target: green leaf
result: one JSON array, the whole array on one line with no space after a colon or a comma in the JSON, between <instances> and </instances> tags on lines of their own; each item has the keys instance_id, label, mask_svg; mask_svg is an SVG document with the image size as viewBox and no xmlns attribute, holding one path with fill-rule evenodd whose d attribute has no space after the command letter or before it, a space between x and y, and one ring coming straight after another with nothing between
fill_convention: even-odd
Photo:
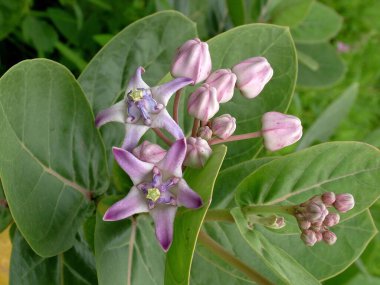
<instances>
[{"instance_id":1,"label":"green leaf","mask_svg":"<svg viewBox=\"0 0 380 285\"><path fill-rule=\"evenodd\" d=\"M257 230L252 230L248 228L246 219L240 209L241 208L235 208L230 211L234 218L240 232L246 241L251 247L260 257L263 262L276 273L276 275L288 284L296 285L313 284L321 284L283 249L273 244L263 235Z\"/></svg>"},{"instance_id":2,"label":"green leaf","mask_svg":"<svg viewBox=\"0 0 380 285\"><path fill-rule=\"evenodd\" d=\"M307 88L324 88L332 86L342 79L346 70L345 64L339 56L335 48L327 43L305 44L297 44L297 52L299 56L299 65L298 63L299 70L297 84L298 87Z\"/></svg>"},{"instance_id":3,"label":"green leaf","mask_svg":"<svg viewBox=\"0 0 380 285\"><path fill-rule=\"evenodd\" d=\"M312 5L310 10L306 17L298 26L292 27L291 32L294 39L297 43L311 43L327 41L332 38L338 33L341 28L343 20L341 16L334 11L333 9L323 4L315 1Z\"/></svg>"},{"instance_id":4,"label":"green leaf","mask_svg":"<svg viewBox=\"0 0 380 285\"><path fill-rule=\"evenodd\" d=\"M58 40L58 36L55 30L46 22L35 17L31 16L27 16L24 20L22 24L22 30L24 39L32 45L38 52L39 56L43 56L45 53L49 53L53 51L55 45Z\"/></svg>"},{"instance_id":5,"label":"green leaf","mask_svg":"<svg viewBox=\"0 0 380 285\"><path fill-rule=\"evenodd\" d=\"M87 100L72 74L63 65L44 59L22 61L10 69L0 80L0 162L0 174L9 206L15 221L22 234L31 246L39 255L49 257L68 249L73 245L76 232L84 220L90 205L89 196L102 194L107 189L109 182L104 148L99 134L94 125L94 118Z\"/></svg>"},{"instance_id":6,"label":"green leaf","mask_svg":"<svg viewBox=\"0 0 380 285\"><path fill-rule=\"evenodd\" d=\"M341 216L345 219L363 211L376 201L380 195L380 190L377 186L380 182L380 151L369 145L357 142L332 142L318 145L277 159L262 166L241 182L236 191L236 201L238 205L243 206L253 204L276 204L282 202L286 204L299 204L316 195L329 191L337 193L351 193L355 198L355 208Z\"/></svg>"},{"instance_id":7,"label":"green leaf","mask_svg":"<svg viewBox=\"0 0 380 285\"><path fill-rule=\"evenodd\" d=\"M55 46L62 56L74 64L79 70L83 70L86 67L87 63L80 54L76 51L70 48L66 45L62 43L59 41L58 40L55 44Z\"/></svg>"},{"instance_id":8,"label":"green leaf","mask_svg":"<svg viewBox=\"0 0 380 285\"><path fill-rule=\"evenodd\" d=\"M278 285L286 283L279 279L273 271L263 263L260 257L245 241L235 224L231 223L222 223L210 222L203 225L203 230L226 250L254 269L269 280L274 284ZM205 246L198 244L194 255L194 259L191 274L191 284L230 284L239 285L252 284L252 281L225 260L218 257ZM207 272L207 274L203 274L203 272Z\"/></svg>"},{"instance_id":9,"label":"green leaf","mask_svg":"<svg viewBox=\"0 0 380 285\"><path fill-rule=\"evenodd\" d=\"M9 210L4 193L4 191L0 180L0 233L5 230L12 221L13 219Z\"/></svg>"},{"instance_id":10,"label":"green leaf","mask_svg":"<svg viewBox=\"0 0 380 285\"><path fill-rule=\"evenodd\" d=\"M35 253L22 236L20 232L16 229L12 243L12 252L10 268L10 285L38 285L43 284L58 285L67 284L90 285L97 284L94 256L93 256L88 247L78 236L73 248L66 252L54 257L44 258Z\"/></svg>"},{"instance_id":11,"label":"green leaf","mask_svg":"<svg viewBox=\"0 0 380 285\"><path fill-rule=\"evenodd\" d=\"M300 263L304 268L315 276L318 280L324 280L333 276L343 271L359 257L376 234L377 231L372 218L368 210L357 215L341 220L339 224L330 229L338 236L337 242L333 246L329 246L324 243L318 243L312 247L305 246L300 239L300 231L296 224L295 219L289 216L290 227L284 228L282 234L277 235L272 232L261 227L259 230L271 243L281 248Z\"/></svg>"},{"instance_id":12,"label":"green leaf","mask_svg":"<svg viewBox=\"0 0 380 285\"><path fill-rule=\"evenodd\" d=\"M294 26L301 22L306 16L309 12L314 1L314 0L274 0L268 1L267 8L270 22L276 24L284 26Z\"/></svg>"},{"instance_id":13,"label":"green leaf","mask_svg":"<svg viewBox=\"0 0 380 285\"><path fill-rule=\"evenodd\" d=\"M315 142L323 142L328 141L338 127L341 122L346 118L354 103L357 96L359 87L358 83L352 83L343 93L343 94L330 104L326 109L309 128L302 138L297 148L299 150L303 149L311 145Z\"/></svg>"},{"instance_id":14,"label":"green leaf","mask_svg":"<svg viewBox=\"0 0 380 285\"><path fill-rule=\"evenodd\" d=\"M254 132L261 129L261 118L264 113L270 111L286 112L292 97L295 85L297 70L296 54L293 42L288 29L283 27L261 24L251 24L235 28L217 36L208 41L212 59L213 69L225 68L229 68L245 59L256 56L265 56L274 70L274 76L258 97L250 100L244 97L237 91L230 102L220 105L219 114L229 113L236 118L237 128L235 134ZM228 143L228 153L223 165L223 168L234 165L242 161L254 158L262 148L262 141L259 139L248 140Z\"/></svg>"},{"instance_id":15,"label":"green leaf","mask_svg":"<svg viewBox=\"0 0 380 285\"><path fill-rule=\"evenodd\" d=\"M13 1L1 0L0 3L0 40L6 37L10 33L19 25L21 21L23 16L28 13L30 4L30 0L23 0Z\"/></svg>"},{"instance_id":16,"label":"green leaf","mask_svg":"<svg viewBox=\"0 0 380 285\"><path fill-rule=\"evenodd\" d=\"M242 206L253 204L264 204L271 205L279 203L286 204L300 204L313 196L329 191L337 193L351 193L355 198L355 207L347 213L341 215L341 223L332 229L338 236L338 242L326 252L326 245L319 244L311 248L303 247L299 238L299 230L294 218L289 216L287 220L287 227L278 232L284 235L274 236L272 232L260 228L260 232L274 244L284 249L318 279L326 279L342 271L358 257L373 237L376 232L371 216L366 210L380 195L380 191L377 186L380 181L380 152L375 148L366 144L354 142L343 142L339 143L326 143L277 159L262 166L244 180L238 187L236 194L236 202ZM318 258L310 259L311 255Z\"/></svg>"},{"instance_id":17,"label":"green leaf","mask_svg":"<svg viewBox=\"0 0 380 285\"><path fill-rule=\"evenodd\" d=\"M211 202L213 187L227 149L224 145L213 148L213 154L202 171L188 168L184 174L184 178L192 189L194 189L202 198L204 202L203 207L195 211L181 208L178 211L174 224L174 238L170 249L167 254L165 269L165 285L176 284L174 285L189 284L190 278L190 271L197 238L205 215Z\"/></svg>"},{"instance_id":18,"label":"green leaf","mask_svg":"<svg viewBox=\"0 0 380 285\"><path fill-rule=\"evenodd\" d=\"M375 130L368 134L363 141L369 144L376 146L376 147L380 148L380 129L375 129Z\"/></svg>"},{"instance_id":19,"label":"green leaf","mask_svg":"<svg viewBox=\"0 0 380 285\"><path fill-rule=\"evenodd\" d=\"M114 284L112 285L137 284L163 284L165 255L155 238L154 230L151 218L144 215L139 215L132 223L131 219L126 219L114 222L104 222L102 218L107 208L121 198L108 196L99 203L96 219L95 238L95 245L96 261L99 284L103 285Z\"/></svg>"},{"instance_id":20,"label":"green leaf","mask_svg":"<svg viewBox=\"0 0 380 285\"><path fill-rule=\"evenodd\" d=\"M146 71L144 75L144 81L151 86L156 85L160 80L170 69L171 59L174 55L176 49L188 39L196 37L196 33L195 24L178 12L170 11L164 11L149 16L135 22L127 27L106 44L90 62L78 79L93 109L95 114L101 110L109 107L117 101L124 90L134 72L138 66L143 66ZM124 137L124 127L120 124L109 124L101 128L105 142L107 153L111 153L111 146L120 145Z\"/></svg>"},{"instance_id":21,"label":"green leaf","mask_svg":"<svg viewBox=\"0 0 380 285\"><path fill-rule=\"evenodd\" d=\"M50 19L61 34L72 43L78 45L78 39L79 33L78 28L77 21L74 15L62 9L56 8L48 8L46 12L48 17Z\"/></svg>"},{"instance_id":22,"label":"green leaf","mask_svg":"<svg viewBox=\"0 0 380 285\"><path fill-rule=\"evenodd\" d=\"M264 158L256 159L243 162L230 167L223 170L219 172L215 185L211 207L215 207L222 208L228 207L233 201L235 191L234 191L241 181L251 173L261 166L276 158L274 157L266 157Z\"/></svg>"},{"instance_id":23,"label":"green leaf","mask_svg":"<svg viewBox=\"0 0 380 285\"><path fill-rule=\"evenodd\" d=\"M245 24L245 4L243 0L226 0L227 5L228 9L229 15L235 27L236 26L237 26Z\"/></svg>"}]
</instances>

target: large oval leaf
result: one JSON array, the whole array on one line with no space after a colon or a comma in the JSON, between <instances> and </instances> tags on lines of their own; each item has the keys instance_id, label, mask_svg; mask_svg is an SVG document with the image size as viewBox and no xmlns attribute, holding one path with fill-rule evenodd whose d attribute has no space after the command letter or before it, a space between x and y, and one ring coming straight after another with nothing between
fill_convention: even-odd
<instances>
[{"instance_id":1,"label":"large oval leaf","mask_svg":"<svg viewBox=\"0 0 380 285\"><path fill-rule=\"evenodd\" d=\"M205 166L201 171L197 169L187 169L184 176L185 179L191 188L195 190L202 198L204 202L203 207L195 211L188 210L183 208L179 209L174 225L174 238L170 249L167 253L165 271L165 285L172 285L189 284L191 265L197 239L203 220L210 205L215 181L227 150L225 146L221 145L213 148L213 154Z\"/></svg>"},{"instance_id":2,"label":"large oval leaf","mask_svg":"<svg viewBox=\"0 0 380 285\"><path fill-rule=\"evenodd\" d=\"M212 58L213 69L228 68L247 58L257 56L265 56L275 71L273 77L258 97L250 100L244 97L236 91L233 98L230 102L220 105L220 109L219 114L229 113L236 118L237 128L235 134L247 133L256 131L261 128L261 116L266 112L275 110L284 113L287 109L292 97L295 85L297 70L297 62L295 48L288 28L279 26L260 24L252 24L235 28L217 36L208 41ZM262 141L259 139L248 140L228 143L228 152L223 167L230 166L242 161L250 159L256 155L262 146Z\"/></svg>"},{"instance_id":3,"label":"large oval leaf","mask_svg":"<svg viewBox=\"0 0 380 285\"><path fill-rule=\"evenodd\" d=\"M0 80L0 153L0 174L9 206L16 223L26 240L37 253L43 256L52 256L71 247L78 228L83 221L89 205L88 201L91 196L103 193L109 184L104 148L99 133L94 125L94 118L87 100L72 74L63 66L48 60L38 59L23 62L10 69Z\"/></svg>"},{"instance_id":4,"label":"large oval leaf","mask_svg":"<svg viewBox=\"0 0 380 285\"><path fill-rule=\"evenodd\" d=\"M124 90L134 72L138 66L143 66L146 71L144 74L144 81L151 86L155 86L170 69L170 65L176 49L188 39L196 37L196 31L195 24L178 12L172 11L163 11L141 19L128 26L105 45L90 62L78 79L95 113L101 110L109 107L116 102ZM102 131L107 151L109 154L112 146L116 145L120 145L125 133L122 124L111 124L102 127Z\"/></svg>"},{"instance_id":5,"label":"large oval leaf","mask_svg":"<svg viewBox=\"0 0 380 285\"><path fill-rule=\"evenodd\" d=\"M128 219L112 222L106 222L101 219L108 207L121 198L110 196L103 199L99 204L96 216L95 239L95 250L98 279L100 285L106 285L111 284L115 285L134 284L163 284L165 255L155 238L154 230L151 219L145 215L141 215L132 221Z\"/></svg>"}]
</instances>

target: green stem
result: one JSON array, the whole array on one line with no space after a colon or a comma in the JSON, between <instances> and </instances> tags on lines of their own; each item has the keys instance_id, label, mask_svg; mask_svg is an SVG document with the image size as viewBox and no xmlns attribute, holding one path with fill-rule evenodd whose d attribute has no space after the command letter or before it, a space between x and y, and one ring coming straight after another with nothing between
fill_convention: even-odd
<instances>
[{"instance_id":1,"label":"green stem","mask_svg":"<svg viewBox=\"0 0 380 285\"><path fill-rule=\"evenodd\" d=\"M246 275L253 281L261 285L274 285L259 273L236 257L227 251L219 244L215 241L206 233L202 230L199 234L199 242L205 246L213 252L213 253L227 262L238 270Z\"/></svg>"},{"instance_id":2,"label":"green stem","mask_svg":"<svg viewBox=\"0 0 380 285\"><path fill-rule=\"evenodd\" d=\"M283 214L287 214L294 215L296 210L295 211L295 206L282 206L276 205L278 206L268 205L263 205L259 206L253 205L251 206L247 206L242 208L243 213L248 214L254 214L267 213L276 214L274 213Z\"/></svg>"},{"instance_id":3,"label":"green stem","mask_svg":"<svg viewBox=\"0 0 380 285\"><path fill-rule=\"evenodd\" d=\"M232 215L231 215L229 210L223 209L214 209L216 210L211 210L207 211L205 218L205 220L206 222L211 221L221 221L230 222L234 223L234 220Z\"/></svg>"}]
</instances>

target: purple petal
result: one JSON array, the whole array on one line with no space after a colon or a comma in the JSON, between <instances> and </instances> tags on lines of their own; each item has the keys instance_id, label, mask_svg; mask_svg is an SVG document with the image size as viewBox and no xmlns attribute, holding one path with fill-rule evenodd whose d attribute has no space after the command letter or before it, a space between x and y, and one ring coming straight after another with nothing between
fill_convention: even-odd
<instances>
[{"instance_id":1,"label":"purple petal","mask_svg":"<svg viewBox=\"0 0 380 285\"><path fill-rule=\"evenodd\" d=\"M141 66L137 68L135 73L132 78L131 78L127 88L126 93L133 89L140 88L148 89L150 88L143 80L141 76L145 71L143 67L142 68Z\"/></svg>"},{"instance_id":2,"label":"purple petal","mask_svg":"<svg viewBox=\"0 0 380 285\"><path fill-rule=\"evenodd\" d=\"M150 163L144 162L138 159L131 153L121 148L113 147L113 152L115 159L123 170L128 174L135 185L141 183L145 179L148 174L150 174L154 166L154 165Z\"/></svg>"},{"instance_id":3,"label":"purple petal","mask_svg":"<svg viewBox=\"0 0 380 285\"><path fill-rule=\"evenodd\" d=\"M100 127L105 124L109 122L117 122L124 123L125 121L126 116L127 112L127 106L124 100L121 101L113 105L109 108L103 110L98 113L96 117L95 122L96 127Z\"/></svg>"},{"instance_id":4,"label":"purple petal","mask_svg":"<svg viewBox=\"0 0 380 285\"><path fill-rule=\"evenodd\" d=\"M141 137L148 131L149 127L144 125L132 124L126 124L125 127L125 131L126 129L125 137L124 141L122 145L122 148L129 151L133 151L131 150L136 147Z\"/></svg>"},{"instance_id":5,"label":"purple petal","mask_svg":"<svg viewBox=\"0 0 380 285\"><path fill-rule=\"evenodd\" d=\"M152 123L151 127L156 128L163 128L167 130L176 140L184 138L184 135L182 130L179 126L172 118L169 114L166 109L163 109L155 118L153 122Z\"/></svg>"},{"instance_id":6,"label":"purple petal","mask_svg":"<svg viewBox=\"0 0 380 285\"><path fill-rule=\"evenodd\" d=\"M179 140L178 140L172 145L163 159L157 165L159 169L165 172L165 175L169 176L182 177L182 166L186 153L186 142L184 138Z\"/></svg>"},{"instance_id":7,"label":"purple petal","mask_svg":"<svg viewBox=\"0 0 380 285\"><path fill-rule=\"evenodd\" d=\"M150 213L154 220L156 236L161 246L165 252L168 251L173 239L173 226L175 215L177 210L177 206L167 205L158 205L150 211Z\"/></svg>"},{"instance_id":8,"label":"purple petal","mask_svg":"<svg viewBox=\"0 0 380 285\"><path fill-rule=\"evenodd\" d=\"M166 106L169 100L174 93L180 89L194 82L192 81L194 80L184 77L180 77L156 87L151 88L152 94L153 94L153 98L158 102Z\"/></svg>"},{"instance_id":9,"label":"purple petal","mask_svg":"<svg viewBox=\"0 0 380 285\"><path fill-rule=\"evenodd\" d=\"M177 201L179 206L183 206L187 208L198 208L202 206L203 204L202 198L193 190L190 188L184 179L181 179L178 184L178 186Z\"/></svg>"},{"instance_id":10,"label":"purple petal","mask_svg":"<svg viewBox=\"0 0 380 285\"><path fill-rule=\"evenodd\" d=\"M106 212L102 219L105 221L115 221L127 218L135 214L149 211L145 200L141 192L136 187L132 187L130 191L126 197L112 205Z\"/></svg>"}]
</instances>

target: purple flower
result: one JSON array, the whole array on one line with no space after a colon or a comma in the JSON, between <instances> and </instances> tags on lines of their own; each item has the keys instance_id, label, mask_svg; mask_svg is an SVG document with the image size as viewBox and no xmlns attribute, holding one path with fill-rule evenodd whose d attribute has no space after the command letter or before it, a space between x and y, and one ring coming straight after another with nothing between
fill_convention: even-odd
<instances>
[{"instance_id":1,"label":"purple flower","mask_svg":"<svg viewBox=\"0 0 380 285\"><path fill-rule=\"evenodd\" d=\"M182 177L182 164L186 154L186 144L185 139L180 139L175 142L161 161L155 164L142 161L137 158L130 152L120 148L113 147L114 157L119 164L130 177L134 184L127 196L110 207L104 215L103 220L108 221L114 221L127 218L137 213L149 212L154 221L156 236L164 251L168 250L172 242L173 236L173 224L178 205L188 208L197 208L201 207L203 203L201 197L191 189Z\"/></svg>"},{"instance_id":2,"label":"purple flower","mask_svg":"<svg viewBox=\"0 0 380 285\"><path fill-rule=\"evenodd\" d=\"M129 150L135 147L140 139L149 128L164 128L176 139L180 139L184 137L182 130L178 125L171 117L167 111L166 106L170 98L176 91L193 82L192 80L184 77L178 78L162 85L151 88L144 82L141 76L144 71L143 67L139 67L130 81L126 90L124 99L97 114L95 122L96 126L99 127L109 122L116 122L125 123L126 133L124 142L122 148Z\"/></svg>"}]
</instances>

